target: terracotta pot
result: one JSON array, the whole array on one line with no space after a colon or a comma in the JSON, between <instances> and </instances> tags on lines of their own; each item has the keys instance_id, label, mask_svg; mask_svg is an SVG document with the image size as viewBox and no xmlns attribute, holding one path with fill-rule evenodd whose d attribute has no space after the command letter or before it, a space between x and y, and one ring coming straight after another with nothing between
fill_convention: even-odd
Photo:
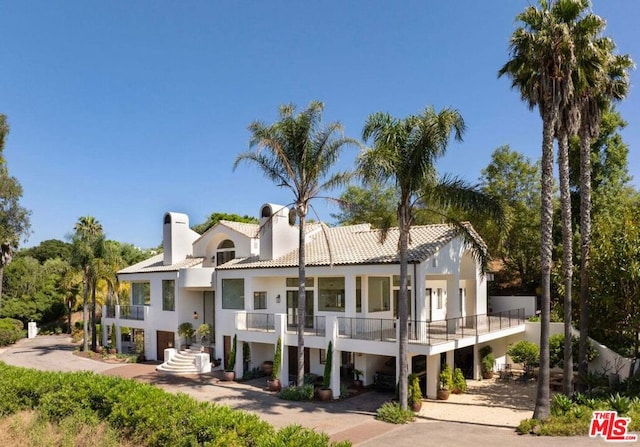
<instances>
[{"instance_id":1,"label":"terracotta pot","mask_svg":"<svg viewBox=\"0 0 640 447\"><path fill-rule=\"evenodd\" d=\"M235 379L235 371L224 371L223 374L223 381L234 381Z\"/></svg>"},{"instance_id":2,"label":"terracotta pot","mask_svg":"<svg viewBox=\"0 0 640 447\"><path fill-rule=\"evenodd\" d=\"M318 391L318 396L321 401L327 401L331 400L332 396L332 390L330 389L320 388Z\"/></svg>"},{"instance_id":3,"label":"terracotta pot","mask_svg":"<svg viewBox=\"0 0 640 447\"><path fill-rule=\"evenodd\" d=\"M437 399L440 400L446 400L449 398L450 394L449 390L445 390L439 389L437 392Z\"/></svg>"},{"instance_id":4,"label":"terracotta pot","mask_svg":"<svg viewBox=\"0 0 640 447\"><path fill-rule=\"evenodd\" d=\"M485 379L489 379L493 378L493 371L486 371L482 373L482 378Z\"/></svg>"},{"instance_id":5,"label":"terracotta pot","mask_svg":"<svg viewBox=\"0 0 640 447\"><path fill-rule=\"evenodd\" d=\"M118 353L116 348L110 348L108 351L108 353L113 355Z\"/></svg>"},{"instance_id":6,"label":"terracotta pot","mask_svg":"<svg viewBox=\"0 0 640 447\"><path fill-rule=\"evenodd\" d=\"M417 401L419 402L413 402L411 405L411 410L414 412L418 412L421 410L422 406L422 401Z\"/></svg>"},{"instance_id":7,"label":"terracotta pot","mask_svg":"<svg viewBox=\"0 0 640 447\"><path fill-rule=\"evenodd\" d=\"M102 354L103 350L103 347L101 346L96 346L95 352L99 354Z\"/></svg>"},{"instance_id":8,"label":"terracotta pot","mask_svg":"<svg viewBox=\"0 0 640 447\"><path fill-rule=\"evenodd\" d=\"M354 380L352 383L352 387L358 389L364 388L363 387L363 381L361 380Z\"/></svg>"},{"instance_id":9,"label":"terracotta pot","mask_svg":"<svg viewBox=\"0 0 640 447\"><path fill-rule=\"evenodd\" d=\"M269 391L278 392L281 390L281 383L279 379L271 379L267 380L267 386Z\"/></svg>"}]
</instances>

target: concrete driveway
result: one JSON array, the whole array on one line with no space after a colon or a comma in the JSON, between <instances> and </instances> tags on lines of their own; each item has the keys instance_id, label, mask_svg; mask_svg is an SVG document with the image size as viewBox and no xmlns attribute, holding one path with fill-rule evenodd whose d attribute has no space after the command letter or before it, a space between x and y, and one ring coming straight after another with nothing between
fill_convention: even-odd
<instances>
[{"instance_id":1,"label":"concrete driveway","mask_svg":"<svg viewBox=\"0 0 640 447\"><path fill-rule=\"evenodd\" d=\"M241 383L219 381L215 374L204 376L174 376L156 373L154 364L110 364L73 355L75 346L67 336L39 336L34 339L25 339L10 347L0 349L0 361L13 365L44 370L71 371L91 371L102 374L119 376L154 384L171 392L184 392L199 400L213 402L254 413L277 427L292 424L298 424L326 432L334 440L349 440L356 446L371 447L438 445L471 445L475 443L499 446L505 445L521 447L544 445L548 447L565 446L604 445L606 441L584 437L558 438L519 436L511 429L499 423L491 423L491 414L499 415L504 409L495 401L481 404L476 410L478 414L490 415L488 419L464 417L469 411L460 411L460 420L456 422L454 402L447 409L432 401L424 401L422 413L413 424L398 426L381 422L374 419L376 409L392 396L384 393L370 392L345 400L328 403L282 401L264 389L264 379Z\"/></svg>"}]
</instances>

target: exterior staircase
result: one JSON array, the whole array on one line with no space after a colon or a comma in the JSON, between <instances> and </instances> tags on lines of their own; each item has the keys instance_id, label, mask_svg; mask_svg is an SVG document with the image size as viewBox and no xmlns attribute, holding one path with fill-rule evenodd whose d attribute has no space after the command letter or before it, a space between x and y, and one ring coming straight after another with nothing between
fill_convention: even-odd
<instances>
[{"instance_id":1,"label":"exterior staircase","mask_svg":"<svg viewBox=\"0 0 640 447\"><path fill-rule=\"evenodd\" d=\"M204 354L200 345L191 345L191 347L185 350L179 351L172 350L172 355L169 356L169 360L164 362L156 368L156 371L172 374L197 374L211 372L211 366L208 354ZM206 359L201 358L206 355ZM167 357L165 353L165 358Z\"/></svg>"}]
</instances>

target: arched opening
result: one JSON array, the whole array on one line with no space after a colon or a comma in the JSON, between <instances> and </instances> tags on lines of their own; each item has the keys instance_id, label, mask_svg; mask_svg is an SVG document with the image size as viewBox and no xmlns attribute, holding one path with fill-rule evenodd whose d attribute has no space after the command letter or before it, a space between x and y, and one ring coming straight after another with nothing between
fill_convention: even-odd
<instances>
[{"instance_id":1,"label":"arched opening","mask_svg":"<svg viewBox=\"0 0 640 447\"><path fill-rule=\"evenodd\" d=\"M228 239L225 239L218 245L216 253L216 266L223 264L235 258L235 247L234 242Z\"/></svg>"},{"instance_id":2,"label":"arched opening","mask_svg":"<svg viewBox=\"0 0 640 447\"><path fill-rule=\"evenodd\" d=\"M264 218L270 217L272 211L270 206L267 205L263 207L261 211L261 217Z\"/></svg>"}]
</instances>

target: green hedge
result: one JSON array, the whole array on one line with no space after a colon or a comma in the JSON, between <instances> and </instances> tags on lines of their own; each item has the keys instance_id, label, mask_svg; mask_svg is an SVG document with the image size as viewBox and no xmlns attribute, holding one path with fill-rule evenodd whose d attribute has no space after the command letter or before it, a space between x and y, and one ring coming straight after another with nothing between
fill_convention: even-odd
<instances>
[{"instance_id":1,"label":"green hedge","mask_svg":"<svg viewBox=\"0 0 640 447\"><path fill-rule=\"evenodd\" d=\"M39 371L9 366L0 362L0 417L24 410L35 410L43 417L52 422L58 422L72 415L81 415L87 421L103 420L120 432L123 437L138 445L151 446L263 446L267 447L284 446L350 446L349 442L331 443L327 435L297 426L289 426L276 431L273 427L252 414L207 402L199 402L185 394L171 394L154 386L114 377L101 376L86 372L70 373Z\"/></svg>"},{"instance_id":2,"label":"green hedge","mask_svg":"<svg viewBox=\"0 0 640 447\"><path fill-rule=\"evenodd\" d=\"M6 346L14 343L19 339L24 337L24 326L22 321L16 319L8 318L0 318L0 346Z\"/></svg>"}]
</instances>

